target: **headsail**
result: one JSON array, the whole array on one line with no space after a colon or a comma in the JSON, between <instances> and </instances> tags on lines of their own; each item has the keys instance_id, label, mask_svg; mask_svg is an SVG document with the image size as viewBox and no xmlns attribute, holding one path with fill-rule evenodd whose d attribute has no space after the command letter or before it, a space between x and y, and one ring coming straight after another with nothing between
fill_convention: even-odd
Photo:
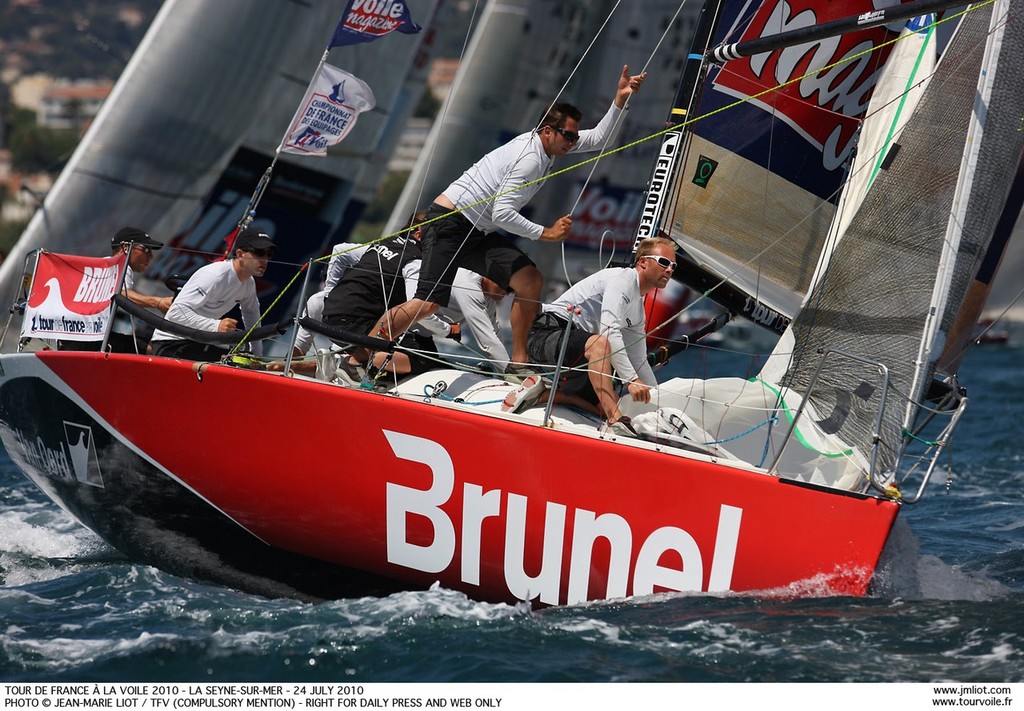
<instances>
[{"instance_id":1,"label":"headsail","mask_svg":"<svg viewBox=\"0 0 1024 711\"><path fill-rule=\"evenodd\" d=\"M818 424L850 443L870 450L877 429L881 470L891 468L932 376L939 353L997 223L1024 146L1019 120L1024 113L1024 94L1020 91L1019 68L1024 60L1024 16L1007 1L979 6L965 15L901 139L901 149L889 169L880 173L831 258L828 268L792 325L796 349L782 384L808 396L818 413L830 413ZM880 366L887 368L890 400L879 423L875 421L883 391ZM819 362L827 352L829 361L811 387Z\"/></svg>"}]
</instances>

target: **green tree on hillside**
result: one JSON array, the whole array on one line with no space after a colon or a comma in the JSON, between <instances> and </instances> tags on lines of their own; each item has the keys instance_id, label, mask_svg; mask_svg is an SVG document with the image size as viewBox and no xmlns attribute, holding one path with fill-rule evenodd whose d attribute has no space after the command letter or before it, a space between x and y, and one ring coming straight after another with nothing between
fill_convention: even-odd
<instances>
[{"instance_id":1,"label":"green tree on hillside","mask_svg":"<svg viewBox=\"0 0 1024 711\"><path fill-rule=\"evenodd\" d=\"M32 111L8 105L5 109L3 120L6 127L7 146L12 153L13 169L22 172L57 172L71 155L79 140L77 132L70 130L56 130L38 126L35 122L35 115Z\"/></svg>"}]
</instances>

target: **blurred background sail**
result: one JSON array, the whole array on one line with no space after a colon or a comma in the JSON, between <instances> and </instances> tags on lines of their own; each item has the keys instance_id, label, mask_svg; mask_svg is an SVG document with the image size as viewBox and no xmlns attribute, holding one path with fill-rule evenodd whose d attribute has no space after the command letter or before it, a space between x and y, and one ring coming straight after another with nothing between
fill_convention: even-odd
<instances>
[{"instance_id":1,"label":"blurred background sail","mask_svg":"<svg viewBox=\"0 0 1024 711\"><path fill-rule=\"evenodd\" d=\"M344 6L343 2L298 3L282 0L254 3L247 0L166 0L103 107L0 270L0 299L9 305L16 296L25 256L37 248L94 256L108 253L110 236L123 225L138 226L176 249L161 250L148 276L154 279L192 271L224 248L223 239L239 221L318 64ZM326 158L283 157L279 161L254 223L272 234L279 245L278 260L292 263L269 270L261 291L275 291L295 270L295 264L318 254L340 235L346 235L376 191L401 130L425 88L432 33L425 31L412 36L396 34L371 43L333 49L329 61L370 83L378 99L378 108L361 116L352 134ZM433 17L437 0L410 3L417 22L427 27Z\"/></svg>"}]
</instances>

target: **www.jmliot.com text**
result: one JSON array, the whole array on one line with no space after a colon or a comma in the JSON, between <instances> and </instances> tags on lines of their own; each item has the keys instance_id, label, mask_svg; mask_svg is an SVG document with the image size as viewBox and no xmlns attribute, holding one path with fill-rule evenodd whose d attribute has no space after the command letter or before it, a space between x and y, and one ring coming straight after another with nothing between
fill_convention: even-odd
<instances>
[{"instance_id":1,"label":"www.jmliot.com text","mask_svg":"<svg viewBox=\"0 0 1024 711\"><path fill-rule=\"evenodd\" d=\"M1011 688L1004 686L970 685L961 685L957 686L939 686L933 687L933 691L936 696L933 700L933 706L968 707L980 706L1007 707L1012 704Z\"/></svg>"}]
</instances>

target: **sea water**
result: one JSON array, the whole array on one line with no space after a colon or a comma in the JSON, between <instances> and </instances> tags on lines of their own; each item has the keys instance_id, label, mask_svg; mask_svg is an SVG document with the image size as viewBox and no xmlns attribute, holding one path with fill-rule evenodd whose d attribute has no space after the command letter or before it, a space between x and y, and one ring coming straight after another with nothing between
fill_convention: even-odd
<instances>
[{"instance_id":1,"label":"sea water","mask_svg":"<svg viewBox=\"0 0 1024 711\"><path fill-rule=\"evenodd\" d=\"M523 605L486 604L445 589L310 604L284 599L273 600L180 578L126 560L49 501L0 453L0 681L39 682L118 681L443 682L937 682L1024 682L1024 349L997 345L969 352L961 375L972 400L924 500L902 512L870 596L860 599L837 597L788 599L784 596L672 594L535 611ZM718 356L705 353L677 361L681 375L708 368ZM802 545L779 530L778 547Z\"/></svg>"}]
</instances>

